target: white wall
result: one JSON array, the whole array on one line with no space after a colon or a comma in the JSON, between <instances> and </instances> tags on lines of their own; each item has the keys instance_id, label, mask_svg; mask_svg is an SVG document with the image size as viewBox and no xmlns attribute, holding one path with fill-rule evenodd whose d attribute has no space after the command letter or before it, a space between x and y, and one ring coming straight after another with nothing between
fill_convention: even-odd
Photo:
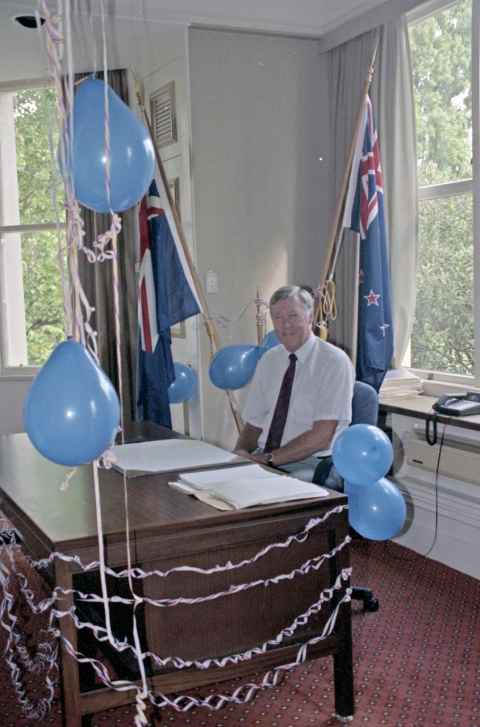
<instances>
[{"instance_id":1,"label":"white wall","mask_svg":"<svg viewBox=\"0 0 480 727\"><path fill-rule=\"evenodd\" d=\"M189 60L191 92L192 160L195 235L198 269L204 280L208 269L219 273L219 292L208 296L212 315L228 318L232 323L220 329L223 344L256 342L255 311L253 305L241 320L236 320L241 310L255 298L257 286L266 299L278 286L288 283L317 284L320 277L323 247L328 227L328 107L325 57L320 57L316 41L265 35L193 29L189 33ZM231 446L236 435L224 395L211 385L208 378L209 352L205 335L202 339L202 375L204 391L204 427L207 440Z\"/></svg>"}]
</instances>

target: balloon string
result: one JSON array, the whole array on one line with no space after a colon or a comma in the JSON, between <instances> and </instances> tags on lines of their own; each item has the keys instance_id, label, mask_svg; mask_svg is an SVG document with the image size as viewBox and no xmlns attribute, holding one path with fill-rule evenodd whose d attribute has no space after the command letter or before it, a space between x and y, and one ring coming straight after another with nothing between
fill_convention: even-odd
<instances>
[{"instance_id":1,"label":"balloon string","mask_svg":"<svg viewBox=\"0 0 480 727\"><path fill-rule=\"evenodd\" d=\"M110 644L114 646L115 642L113 634L111 630L111 624L109 604L108 591L106 580L105 564L104 541L102 519L98 469L98 459L92 462L94 486L96 512L98 545L99 553L99 562L100 566L99 570L102 594L104 606L106 630Z\"/></svg>"},{"instance_id":2,"label":"balloon string","mask_svg":"<svg viewBox=\"0 0 480 727\"><path fill-rule=\"evenodd\" d=\"M146 724L144 715L145 707L145 700L149 692L143 656L138 632L137 609L142 600L135 592L132 576L132 563L128 492L127 474L123 472L124 506L128 585L134 602L132 614L134 643L142 684L142 691L137 694L137 715L135 719L135 725L141 725ZM116 235L112 240L114 254L112 260L113 286L114 322L116 344L115 348L116 352L121 418L121 441L123 445L125 439L124 430L123 383L123 372L121 350L120 309L119 292L118 248Z\"/></svg>"},{"instance_id":3,"label":"balloon string","mask_svg":"<svg viewBox=\"0 0 480 727\"><path fill-rule=\"evenodd\" d=\"M103 81L104 97L104 132L105 154L105 187L109 210L112 215L113 213L111 202L111 158L110 135L109 97L108 94L108 74L107 47L105 27L105 20L104 1L100 0L101 23L102 43L102 51L103 69L104 77Z\"/></svg>"}]
</instances>

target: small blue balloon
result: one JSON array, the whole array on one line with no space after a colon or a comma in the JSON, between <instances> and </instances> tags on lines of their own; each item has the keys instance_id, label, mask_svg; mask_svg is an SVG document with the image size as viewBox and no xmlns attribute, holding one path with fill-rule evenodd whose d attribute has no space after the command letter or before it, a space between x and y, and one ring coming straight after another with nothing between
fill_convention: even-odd
<instances>
[{"instance_id":1,"label":"small blue balloon","mask_svg":"<svg viewBox=\"0 0 480 727\"><path fill-rule=\"evenodd\" d=\"M277 334L275 330L270 330L265 336L262 341L261 346L263 349L268 350L276 346L280 345L280 342L278 338Z\"/></svg>"},{"instance_id":2,"label":"small blue balloon","mask_svg":"<svg viewBox=\"0 0 480 727\"><path fill-rule=\"evenodd\" d=\"M131 110L109 86L108 89L110 145L110 199L107 192L106 181L106 172L104 82L91 77L80 84L74 98L73 127L73 150L71 164L75 195L81 204L98 212L123 211L135 205L145 194L153 178L155 162L153 145L147 130Z\"/></svg>"},{"instance_id":3,"label":"small blue balloon","mask_svg":"<svg viewBox=\"0 0 480 727\"><path fill-rule=\"evenodd\" d=\"M382 477L379 481L362 488L350 488L349 499L349 523L360 535L373 540L387 540L397 535L404 525L406 518L406 505L403 497L398 488L392 482Z\"/></svg>"},{"instance_id":4,"label":"small blue balloon","mask_svg":"<svg viewBox=\"0 0 480 727\"><path fill-rule=\"evenodd\" d=\"M109 379L97 365L83 345L71 339L58 344L36 377L28 393L24 406L24 425L31 442L44 457L59 464L73 466L90 462L97 458L113 443L120 422L120 406L117 394Z\"/></svg>"},{"instance_id":5,"label":"small blue balloon","mask_svg":"<svg viewBox=\"0 0 480 727\"><path fill-rule=\"evenodd\" d=\"M235 390L244 387L253 377L261 352L260 347L251 345L232 345L219 350L212 359L209 369L209 374L212 384L218 388L225 390Z\"/></svg>"},{"instance_id":6,"label":"small blue balloon","mask_svg":"<svg viewBox=\"0 0 480 727\"><path fill-rule=\"evenodd\" d=\"M367 484L375 482L385 475L389 470L393 460L393 450L390 440L382 430L372 425L358 424L344 429L336 439L332 451L332 457L336 468L341 476L350 483L361 484Z\"/></svg>"},{"instance_id":7,"label":"small blue balloon","mask_svg":"<svg viewBox=\"0 0 480 727\"><path fill-rule=\"evenodd\" d=\"M190 367L184 364L177 362L174 363L175 375L175 379L169 387L168 390L169 403L180 403L191 400L195 395L197 391L197 376L194 370Z\"/></svg>"}]
</instances>

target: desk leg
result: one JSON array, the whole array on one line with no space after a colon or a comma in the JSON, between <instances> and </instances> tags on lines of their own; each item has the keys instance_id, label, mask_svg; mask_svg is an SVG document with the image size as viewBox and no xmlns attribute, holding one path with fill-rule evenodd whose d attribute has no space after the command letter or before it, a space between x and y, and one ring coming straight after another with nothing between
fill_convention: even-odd
<instances>
[{"instance_id":1,"label":"desk leg","mask_svg":"<svg viewBox=\"0 0 480 727\"><path fill-rule=\"evenodd\" d=\"M354 688L351 619L351 603L343 603L338 614L335 631L337 638L337 646L334 656L334 674L335 708L336 716L341 720L353 719L354 710ZM341 568L348 564L341 563L342 559L338 554L330 560L330 579L333 584ZM328 537L330 551L336 544L336 532L330 529ZM336 595L333 606L334 608L340 597Z\"/></svg>"},{"instance_id":2,"label":"desk leg","mask_svg":"<svg viewBox=\"0 0 480 727\"><path fill-rule=\"evenodd\" d=\"M70 656L62 644L60 652L61 658L60 673L62 693L63 723L64 727L82 727L80 700L80 685L78 665L74 658ZM55 565L55 575L56 585L66 589L72 589L72 575L70 565L64 561L56 560ZM75 625L70 618L61 618L59 622L59 628L62 634L72 644L73 648L77 649L77 634ZM66 610L70 608L74 598L70 595L59 600L59 610Z\"/></svg>"}]
</instances>

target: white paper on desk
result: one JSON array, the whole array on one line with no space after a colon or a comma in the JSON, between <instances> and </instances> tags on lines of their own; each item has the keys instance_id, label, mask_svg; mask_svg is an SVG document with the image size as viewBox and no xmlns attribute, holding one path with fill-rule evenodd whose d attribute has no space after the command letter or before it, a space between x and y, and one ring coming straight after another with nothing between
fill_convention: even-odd
<instances>
[{"instance_id":1,"label":"white paper on desk","mask_svg":"<svg viewBox=\"0 0 480 727\"><path fill-rule=\"evenodd\" d=\"M210 470L205 472L191 473L182 473L177 483L168 483L177 490L194 495L198 499L220 509L242 509L257 505L265 505L296 500L324 497L329 495L327 489L281 474L273 473L257 465L247 465L220 470Z\"/></svg>"},{"instance_id":2,"label":"white paper on desk","mask_svg":"<svg viewBox=\"0 0 480 727\"><path fill-rule=\"evenodd\" d=\"M126 471L165 472L196 467L225 464L238 459L237 455L210 444L198 440L182 439L167 439L162 440L134 443L115 446L111 449L115 459L113 464L118 468Z\"/></svg>"},{"instance_id":3,"label":"white paper on desk","mask_svg":"<svg viewBox=\"0 0 480 727\"><path fill-rule=\"evenodd\" d=\"M217 484L247 479L253 482L262 481L266 479L277 478L283 480L285 475L276 473L266 469L257 464L252 464L233 467L229 467L227 471L223 468L199 472L194 472L182 473L180 476L180 482L199 490L212 490Z\"/></svg>"}]
</instances>

